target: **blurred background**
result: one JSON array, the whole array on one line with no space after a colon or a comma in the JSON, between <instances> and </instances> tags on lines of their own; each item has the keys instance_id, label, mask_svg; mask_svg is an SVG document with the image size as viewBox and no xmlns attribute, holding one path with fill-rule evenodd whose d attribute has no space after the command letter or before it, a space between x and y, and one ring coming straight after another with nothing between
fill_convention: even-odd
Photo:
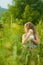
<instances>
[{"instance_id":1,"label":"blurred background","mask_svg":"<svg viewBox=\"0 0 43 65\"><path fill-rule=\"evenodd\" d=\"M24 62L23 60L21 63L20 58L22 55L22 49L23 51L22 46L22 36L24 33L24 28L23 27L26 22L32 22L35 26L36 30L38 33L40 40L40 45L38 47L38 55L37 53L38 57L38 64L36 65L43 65L43 0L0 0L0 65L25 65L23 64Z\"/></svg>"}]
</instances>

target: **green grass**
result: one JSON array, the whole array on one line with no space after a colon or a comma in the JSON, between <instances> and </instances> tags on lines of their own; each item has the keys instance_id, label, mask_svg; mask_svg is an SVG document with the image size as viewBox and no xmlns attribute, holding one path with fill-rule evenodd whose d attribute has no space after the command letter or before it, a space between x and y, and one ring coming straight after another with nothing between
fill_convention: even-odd
<instances>
[{"instance_id":1,"label":"green grass","mask_svg":"<svg viewBox=\"0 0 43 65\"><path fill-rule=\"evenodd\" d=\"M20 59L22 55L22 49L23 51L22 46L22 40L21 42L22 38L22 34L24 33L23 30L23 26L21 26L17 24L12 24L12 26L10 26L10 28L8 24L4 24L4 28L3 28L1 32L0 30L0 65L25 65L23 63L26 61L20 61ZM38 51L39 51L38 55L39 53L39 61L38 65L43 65L43 46L42 48L43 42L43 23L39 23L39 25L38 23L36 27L35 25L37 31L38 31L39 36L41 44L39 47ZM40 60L41 60L41 61L40 62Z\"/></svg>"}]
</instances>

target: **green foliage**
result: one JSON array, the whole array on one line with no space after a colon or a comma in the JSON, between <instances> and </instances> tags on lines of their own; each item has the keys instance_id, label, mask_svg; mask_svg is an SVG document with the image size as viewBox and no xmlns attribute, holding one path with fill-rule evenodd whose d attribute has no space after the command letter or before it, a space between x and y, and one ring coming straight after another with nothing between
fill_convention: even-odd
<instances>
[{"instance_id":1,"label":"green foliage","mask_svg":"<svg viewBox=\"0 0 43 65\"><path fill-rule=\"evenodd\" d=\"M39 13L36 11L32 9L32 6L31 8L28 4L25 8L25 10L22 17L23 17L24 21L26 22L30 21L35 24L36 23L38 23L39 17Z\"/></svg>"},{"instance_id":2,"label":"green foliage","mask_svg":"<svg viewBox=\"0 0 43 65\"><path fill-rule=\"evenodd\" d=\"M11 22L10 23L14 22L18 23L15 21L16 19L21 20L22 18L22 22L20 21L21 22L17 22L21 24L22 23L23 24L28 21L30 21L35 24L39 23L39 20L43 20L43 6L42 8L43 4L43 1L39 0L31 0L33 1L27 0L13 0L13 1L12 5L9 5L9 7L8 12L5 12L2 16L2 21L7 22ZM9 20L10 20L11 21L9 21Z\"/></svg>"},{"instance_id":3,"label":"green foliage","mask_svg":"<svg viewBox=\"0 0 43 65\"><path fill-rule=\"evenodd\" d=\"M24 21L26 22L26 21L32 21L34 24L40 22L38 21L39 20L43 18L42 16L43 12L42 11L43 11L43 7L42 6L43 6L43 1L40 0L32 0L31 2L30 0L13 0L14 3L13 5L14 5L15 9L17 9L17 11L16 11L18 14L16 18L19 18L19 19L24 19L23 22L24 23ZM14 4L15 4L15 5ZM41 15L41 16L40 16ZM22 22L21 23L22 23Z\"/></svg>"},{"instance_id":4,"label":"green foliage","mask_svg":"<svg viewBox=\"0 0 43 65\"><path fill-rule=\"evenodd\" d=\"M28 58L30 59L31 55L28 57L29 52L27 50L26 53L27 53L26 56L22 55L24 50L23 51L22 42L22 34L24 33L23 24L29 21L30 21L35 24L38 24L35 26L37 31L39 35L40 41L40 45L38 47L37 53L38 51L37 55L38 59L38 64L36 65L43 65L43 22L42 24L43 20L43 1L39 0L31 0L33 1L29 0L13 0L13 5L9 5L9 7L8 11L4 12L1 18L0 29L0 65L24 65L25 62L25 65L27 64L28 61L29 63ZM34 63L32 60L32 65L34 65ZM2 22L2 26L1 24ZM25 55L25 52L24 53ZM36 62L37 64L37 61Z\"/></svg>"},{"instance_id":5,"label":"green foliage","mask_svg":"<svg viewBox=\"0 0 43 65\"><path fill-rule=\"evenodd\" d=\"M21 39L22 41L22 34L24 33L23 28L24 27L17 24L13 23L12 24L9 29L9 24L4 24L4 27L2 31L0 31L0 34L1 32L3 36L0 38L0 64L3 65L24 65L24 61L26 65L27 61L28 63L28 56L29 52L28 51L25 51L24 54L26 53L26 55L27 56L24 56L22 55L24 50L23 51L22 43ZM42 48L43 42L43 36L42 38L43 32L43 22L42 24L40 20L40 23L35 26L37 31L38 31L39 36L41 43L41 44L38 49L37 52L38 50L38 65L43 65L43 46ZM30 54L29 59L30 57L33 58ZM32 60L32 65L34 63ZM40 53L40 51L41 51L41 52ZM28 52L28 55L27 53ZM32 51L32 53L33 53L33 52ZM41 61L40 62L40 60L41 60ZM36 60L36 62L37 62L37 61Z\"/></svg>"},{"instance_id":6,"label":"green foliage","mask_svg":"<svg viewBox=\"0 0 43 65\"><path fill-rule=\"evenodd\" d=\"M32 21L31 12L30 11L31 9L29 5L28 4L25 8L25 10L23 14L23 16L22 16L25 21L25 22L30 21Z\"/></svg>"},{"instance_id":7,"label":"green foliage","mask_svg":"<svg viewBox=\"0 0 43 65\"><path fill-rule=\"evenodd\" d=\"M38 65L43 65L43 60L42 62L43 58L43 23L40 21L39 25L38 23L36 27L39 35L41 45L40 43L40 50L39 48L40 52L39 50L40 58L40 64Z\"/></svg>"},{"instance_id":8,"label":"green foliage","mask_svg":"<svg viewBox=\"0 0 43 65\"><path fill-rule=\"evenodd\" d=\"M1 21L1 17L4 11L6 11L8 10L0 7L0 19Z\"/></svg>"},{"instance_id":9,"label":"green foliage","mask_svg":"<svg viewBox=\"0 0 43 65\"><path fill-rule=\"evenodd\" d=\"M10 23L11 18L9 12L7 11L5 12L3 12L2 18L1 18L4 24L5 23Z\"/></svg>"}]
</instances>

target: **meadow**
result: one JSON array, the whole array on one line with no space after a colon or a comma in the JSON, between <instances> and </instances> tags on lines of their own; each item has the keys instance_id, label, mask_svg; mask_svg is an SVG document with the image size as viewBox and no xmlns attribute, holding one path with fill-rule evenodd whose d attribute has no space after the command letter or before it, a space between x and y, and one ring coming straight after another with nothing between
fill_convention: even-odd
<instances>
[{"instance_id":1,"label":"meadow","mask_svg":"<svg viewBox=\"0 0 43 65\"><path fill-rule=\"evenodd\" d=\"M3 28L0 28L0 65L25 65L23 64L24 62L23 60L21 63L20 58L22 55L22 50L23 52L22 45L22 35L24 32L23 25L18 25L20 24L12 23L9 27L9 24L5 24L7 23L3 24ZM38 47L38 64L36 65L43 65L43 22L40 21L40 23L36 25L35 26L36 29L38 33L40 40L40 45Z\"/></svg>"}]
</instances>

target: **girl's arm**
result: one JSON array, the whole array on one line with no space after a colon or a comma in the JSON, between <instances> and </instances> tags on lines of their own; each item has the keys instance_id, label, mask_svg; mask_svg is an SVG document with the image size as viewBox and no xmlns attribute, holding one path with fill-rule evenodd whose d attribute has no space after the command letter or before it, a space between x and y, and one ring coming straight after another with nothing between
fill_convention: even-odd
<instances>
[{"instance_id":1,"label":"girl's arm","mask_svg":"<svg viewBox=\"0 0 43 65\"><path fill-rule=\"evenodd\" d=\"M22 38L22 44L25 44L26 43L29 36L30 35L25 35L27 36L23 35Z\"/></svg>"},{"instance_id":2,"label":"girl's arm","mask_svg":"<svg viewBox=\"0 0 43 65\"><path fill-rule=\"evenodd\" d=\"M36 34L36 39L33 39L32 42L34 42L36 44L40 44L40 40L38 36L38 34Z\"/></svg>"}]
</instances>

